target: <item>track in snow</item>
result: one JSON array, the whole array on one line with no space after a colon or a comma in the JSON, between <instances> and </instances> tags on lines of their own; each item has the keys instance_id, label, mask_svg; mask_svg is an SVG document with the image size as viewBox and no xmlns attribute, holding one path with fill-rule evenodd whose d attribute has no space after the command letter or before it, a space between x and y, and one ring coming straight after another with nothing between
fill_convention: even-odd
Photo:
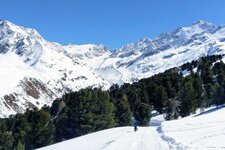
<instances>
[{"instance_id":1,"label":"track in snow","mask_svg":"<svg viewBox=\"0 0 225 150\"><path fill-rule=\"evenodd\" d=\"M129 133L121 132L123 133L118 134L118 138L113 142L108 145L109 146L103 149L105 150L113 150L117 149L132 150L163 150L167 149L165 145L161 139L156 131L156 128L152 127L144 127L140 128L139 126L139 130L136 132L135 132L131 129L125 129L127 130L125 131Z\"/></svg>"},{"instance_id":2,"label":"track in snow","mask_svg":"<svg viewBox=\"0 0 225 150\"><path fill-rule=\"evenodd\" d=\"M69 150L77 149L82 150L119 150L117 149L126 150L165 150L169 149L169 147L166 142L161 139L160 136L156 130L158 128L154 127L150 126L151 127L139 127L137 132L134 132L133 127L123 127L110 129L98 132L80 137L57 144L47 147L43 148L43 150L58 150L62 149Z\"/></svg>"},{"instance_id":3,"label":"track in snow","mask_svg":"<svg viewBox=\"0 0 225 150\"><path fill-rule=\"evenodd\" d=\"M134 140L132 146L129 148L127 149L132 150L164 150L168 149L165 144L160 137L156 131L156 128L152 127L146 127L144 128L140 128L138 132L133 136L138 140Z\"/></svg>"}]
</instances>

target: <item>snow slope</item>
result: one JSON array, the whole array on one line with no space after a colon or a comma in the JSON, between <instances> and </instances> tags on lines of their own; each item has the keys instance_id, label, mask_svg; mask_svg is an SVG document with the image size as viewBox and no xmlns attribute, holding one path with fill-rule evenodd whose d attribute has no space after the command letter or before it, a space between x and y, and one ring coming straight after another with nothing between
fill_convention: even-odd
<instances>
[{"instance_id":1,"label":"snow slope","mask_svg":"<svg viewBox=\"0 0 225 150\"><path fill-rule=\"evenodd\" d=\"M60 149L69 150L77 149L82 150L119 150L117 149L126 150L189 150L220 150L225 149L225 111L225 107L219 109L211 108L200 114L194 115L184 118L178 120L168 121L163 121L162 116L156 116L151 119L150 127L139 127L137 132L133 132L133 127L126 127L114 128L97 132L83 136L59 143L42 148L39 150L62 150Z\"/></svg>"},{"instance_id":2,"label":"snow slope","mask_svg":"<svg viewBox=\"0 0 225 150\"><path fill-rule=\"evenodd\" d=\"M169 121L163 122L162 125L161 130L159 129L162 134L163 139L167 140L170 145L171 150L172 149L203 150L220 150L225 149L225 107L218 108L220 109L212 108L210 109L205 111L204 113L190 116L179 120Z\"/></svg>"},{"instance_id":3,"label":"snow slope","mask_svg":"<svg viewBox=\"0 0 225 150\"><path fill-rule=\"evenodd\" d=\"M156 128L146 127L139 127L137 132L133 131L133 127L120 127L122 128L117 128L105 130L84 136L70 140L57 144L47 147L46 147L39 150L59 150L63 149L68 150L72 150L75 148L81 150L119 150L117 149L126 150L165 150L169 148L166 142L161 139L155 129Z\"/></svg>"},{"instance_id":4,"label":"snow slope","mask_svg":"<svg viewBox=\"0 0 225 150\"><path fill-rule=\"evenodd\" d=\"M64 93L81 89L87 87L100 87L104 89L108 89L113 84L131 83L164 71L171 68L180 66L183 64L207 55L225 54L225 26L217 26L205 21L199 21L187 27L181 27L169 33L162 34L154 39L145 38L140 40L135 43L128 44L118 49L110 51L103 45L85 44L87 45L71 45L63 46L59 44L45 40L36 30L17 26L8 21L0 20L0 111L0 117L6 117L12 114L24 112L28 108L40 108L45 104L50 105L55 98L61 97Z\"/></svg>"}]
</instances>

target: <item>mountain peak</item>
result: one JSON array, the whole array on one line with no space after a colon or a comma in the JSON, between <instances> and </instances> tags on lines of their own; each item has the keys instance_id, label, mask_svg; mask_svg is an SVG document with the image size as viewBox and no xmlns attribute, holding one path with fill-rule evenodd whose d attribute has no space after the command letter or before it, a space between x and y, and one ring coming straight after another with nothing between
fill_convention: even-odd
<instances>
[{"instance_id":1,"label":"mountain peak","mask_svg":"<svg viewBox=\"0 0 225 150\"><path fill-rule=\"evenodd\" d=\"M151 42L151 39L147 38L143 38L139 40L138 41L137 43L141 44L141 45L145 43L147 44Z\"/></svg>"},{"instance_id":2,"label":"mountain peak","mask_svg":"<svg viewBox=\"0 0 225 150\"><path fill-rule=\"evenodd\" d=\"M0 30L2 30L4 28L10 28L13 24L10 22L6 20L0 20Z\"/></svg>"},{"instance_id":3,"label":"mountain peak","mask_svg":"<svg viewBox=\"0 0 225 150\"><path fill-rule=\"evenodd\" d=\"M4 54L8 52L13 52L17 55L21 57L26 64L31 65L33 65L39 58L41 54L46 41L42 38L40 34L34 29L26 28L19 26L16 25L6 20L2 20L1 22L0 20L0 54Z\"/></svg>"},{"instance_id":4,"label":"mountain peak","mask_svg":"<svg viewBox=\"0 0 225 150\"><path fill-rule=\"evenodd\" d=\"M206 31L207 32L214 33L216 31L217 27L217 26L210 22L204 21L205 20L200 20L196 22L191 25L190 27L195 28L197 27L201 29Z\"/></svg>"},{"instance_id":5,"label":"mountain peak","mask_svg":"<svg viewBox=\"0 0 225 150\"><path fill-rule=\"evenodd\" d=\"M85 44L83 45L71 45L63 46L63 47L69 54L74 56L80 59L89 58L89 59L94 57L98 57L101 56L107 52L108 52L107 48L103 45L102 44L98 45L92 44Z\"/></svg>"},{"instance_id":6,"label":"mountain peak","mask_svg":"<svg viewBox=\"0 0 225 150\"><path fill-rule=\"evenodd\" d=\"M6 20L1 20L0 18L0 24L4 23L5 24L10 22Z\"/></svg>"},{"instance_id":7,"label":"mountain peak","mask_svg":"<svg viewBox=\"0 0 225 150\"><path fill-rule=\"evenodd\" d=\"M194 24L213 24L209 22L204 20L199 20L193 23Z\"/></svg>"},{"instance_id":8,"label":"mountain peak","mask_svg":"<svg viewBox=\"0 0 225 150\"><path fill-rule=\"evenodd\" d=\"M9 21L5 20L0 20L0 31L3 32L7 33L6 35L10 34L11 33L20 33L20 34L25 36L29 35L30 36L34 36L39 38L43 38L41 36L35 29L31 28L27 28L20 26L18 26L14 24Z\"/></svg>"},{"instance_id":9,"label":"mountain peak","mask_svg":"<svg viewBox=\"0 0 225 150\"><path fill-rule=\"evenodd\" d=\"M3 27L7 28L20 27L14 24L9 21L5 20L0 20L0 27L5 28ZM23 27L22 26L22 28L23 28Z\"/></svg>"}]
</instances>

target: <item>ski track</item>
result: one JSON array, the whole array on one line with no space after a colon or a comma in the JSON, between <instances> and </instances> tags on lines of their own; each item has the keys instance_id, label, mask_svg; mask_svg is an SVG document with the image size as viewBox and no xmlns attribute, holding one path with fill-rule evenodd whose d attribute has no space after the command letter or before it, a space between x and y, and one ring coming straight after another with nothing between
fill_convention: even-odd
<instances>
[{"instance_id":1,"label":"ski track","mask_svg":"<svg viewBox=\"0 0 225 150\"><path fill-rule=\"evenodd\" d=\"M138 131L136 132L135 133L132 129L121 133L124 135L118 134L118 138L113 142L109 142L111 143L106 147L102 148L105 150L113 150L117 149L130 150L164 150L169 149L161 143L163 142L159 135L156 131L156 129L157 128L149 126L151 127L139 127ZM127 133L128 132L130 133Z\"/></svg>"},{"instance_id":2,"label":"ski track","mask_svg":"<svg viewBox=\"0 0 225 150\"><path fill-rule=\"evenodd\" d=\"M168 150L169 148L168 144L166 141L162 140L158 132L156 127L148 126L150 127L140 127L139 126L138 131L134 132L133 127L125 127L114 129L113 133L109 131L109 132L103 134L105 138L103 142L99 139L94 138L95 142L93 142L93 138L89 140L88 135L87 135L82 143L77 143L76 139L75 137L75 140L64 141L69 143L66 144L67 145L66 150L71 150L75 148L71 146L68 146L74 144L81 150ZM42 150L58 150L63 148L65 144L64 142L63 141L64 145L57 144L43 148ZM102 135L101 131L99 133L95 133L97 138L98 135Z\"/></svg>"}]
</instances>

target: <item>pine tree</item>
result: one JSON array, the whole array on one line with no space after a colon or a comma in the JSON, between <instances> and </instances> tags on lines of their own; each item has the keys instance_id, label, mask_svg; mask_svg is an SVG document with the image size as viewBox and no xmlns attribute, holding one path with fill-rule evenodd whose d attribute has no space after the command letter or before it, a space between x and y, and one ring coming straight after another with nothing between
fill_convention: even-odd
<instances>
[{"instance_id":1,"label":"pine tree","mask_svg":"<svg viewBox=\"0 0 225 150\"><path fill-rule=\"evenodd\" d=\"M173 118L173 109L172 105L171 100L169 100L166 102L165 115L165 119L168 120L172 120Z\"/></svg>"},{"instance_id":2,"label":"pine tree","mask_svg":"<svg viewBox=\"0 0 225 150\"><path fill-rule=\"evenodd\" d=\"M150 100L147 92L145 88L143 88L141 93L140 96L141 94L140 99L143 103L150 104Z\"/></svg>"},{"instance_id":3,"label":"pine tree","mask_svg":"<svg viewBox=\"0 0 225 150\"><path fill-rule=\"evenodd\" d=\"M205 109L208 105L209 101L207 95L207 94L204 88L203 87L203 91L201 96L200 99L198 99L199 106L197 107L199 107L201 112L205 111L204 110L204 107Z\"/></svg>"},{"instance_id":4,"label":"pine tree","mask_svg":"<svg viewBox=\"0 0 225 150\"><path fill-rule=\"evenodd\" d=\"M92 111L94 115L93 114L94 121L95 131L98 131L104 129L110 128L115 126L115 122L114 113L115 110L114 105L111 101L110 103L110 96L108 92L109 91L103 91L100 89L94 89L92 92L92 99L94 103L93 106L93 111Z\"/></svg>"},{"instance_id":5,"label":"pine tree","mask_svg":"<svg viewBox=\"0 0 225 150\"><path fill-rule=\"evenodd\" d=\"M118 126L126 126L131 125L131 112L130 107L128 101L127 95L124 94L120 97L122 98L119 98L115 104L116 110L115 114L116 120Z\"/></svg>"},{"instance_id":6,"label":"pine tree","mask_svg":"<svg viewBox=\"0 0 225 150\"><path fill-rule=\"evenodd\" d=\"M207 101L206 105L208 108L211 104L212 106L213 101L212 103L213 98L213 94L214 88L213 84L209 83L207 84L206 84L204 88L206 92L207 97Z\"/></svg>"},{"instance_id":7,"label":"pine tree","mask_svg":"<svg viewBox=\"0 0 225 150\"><path fill-rule=\"evenodd\" d=\"M170 81L168 81L166 85L166 89L168 97L169 98L174 98L176 94L176 91L174 87L172 87L172 85Z\"/></svg>"},{"instance_id":8,"label":"pine tree","mask_svg":"<svg viewBox=\"0 0 225 150\"><path fill-rule=\"evenodd\" d=\"M211 69L210 68L211 65L205 65L203 69L201 71L201 78L203 79L203 83L206 84L213 84L213 73Z\"/></svg>"},{"instance_id":9,"label":"pine tree","mask_svg":"<svg viewBox=\"0 0 225 150\"><path fill-rule=\"evenodd\" d=\"M222 72L218 74L217 77L217 81L220 85L224 85L225 81L225 74Z\"/></svg>"},{"instance_id":10,"label":"pine tree","mask_svg":"<svg viewBox=\"0 0 225 150\"><path fill-rule=\"evenodd\" d=\"M181 88L180 92L179 92L180 110L180 115L183 117L190 115L190 113L195 113L197 105L196 99L195 92L193 88L192 84L190 81L185 83L184 84Z\"/></svg>"},{"instance_id":11,"label":"pine tree","mask_svg":"<svg viewBox=\"0 0 225 150\"><path fill-rule=\"evenodd\" d=\"M222 86L217 83L216 83L214 87L214 93L213 91L214 95L213 93L214 97L214 105L215 103L217 107L222 104L223 104L225 96L225 93L223 92L225 92Z\"/></svg>"},{"instance_id":12,"label":"pine tree","mask_svg":"<svg viewBox=\"0 0 225 150\"><path fill-rule=\"evenodd\" d=\"M179 111L180 103L178 99L178 97L174 97L174 98L168 100L166 104L165 113L165 119L168 120L177 119L179 116Z\"/></svg>"},{"instance_id":13,"label":"pine tree","mask_svg":"<svg viewBox=\"0 0 225 150\"><path fill-rule=\"evenodd\" d=\"M60 142L67 139L74 137L72 136L71 135L72 131L70 130L74 130L74 129L70 127L70 123L68 113L69 115L68 111L69 111L67 107L65 107L58 115L55 119L54 121L55 127L55 142Z\"/></svg>"},{"instance_id":14,"label":"pine tree","mask_svg":"<svg viewBox=\"0 0 225 150\"><path fill-rule=\"evenodd\" d=\"M163 113L163 110L165 106L167 101L168 101L167 92L166 94L164 87L162 86L160 86L156 88L155 95L154 103L152 104L154 104L154 108L161 114Z\"/></svg>"},{"instance_id":15,"label":"pine tree","mask_svg":"<svg viewBox=\"0 0 225 150\"><path fill-rule=\"evenodd\" d=\"M18 150L24 150L25 148L25 147L20 141L19 139L19 142L17 144L15 149Z\"/></svg>"},{"instance_id":16,"label":"pine tree","mask_svg":"<svg viewBox=\"0 0 225 150\"><path fill-rule=\"evenodd\" d=\"M200 77L200 76L197 75L199 74L194 74L193 77L194 78L193 81L193 86L195 93L197 101L197 107L200 107L202 105L202 101L203 87L203 83Z\"/></svg>"},{"instance_id":17,"label":"pine tree","mask_svg":"<svg viewBox=\"0 0 225 150\"><path fill-rule=\"evenodd\" d=\"M14 145L13 147L14 139L11 132L3 132L1 133L0 134L0 149L3 150L9 150L13 149Z\"/></svg>"},{"instance_id":18,"label":"pine tree","mask_svg":"<svg viewBox=\"0 0 225 150\"><path fill-rule=\"evenodd\" d=\"M132 90L131 93L130 92L128 97L129 97L128 101L129 99L129 103L132 111L134 110L134 104L139 101L140 101L140 99L136 90Z\"/></svg>"},{"instance_id":19,"label":"pine tree","mask_svg":"<svg viewBox=\"0 0 225 150\"><path fill-rule=\"evenodd\" d=\"M140 102L136 102L134 108L133 117L134 115L135 120L137 120L139 125L144 126L148 125L150 120L151 114L150 116L151 109L150 111L150 106L147 104L143 103L139 101Z\"/></svg>"},{"instance_id":20,"label":"pine tree","mask_svg":"<svg viewBox=\"0 0 225 150\"><path fill-rule=\"evenodd\" d=\"M40 110L35 110L32 112L30 112L28 120L30 123L30 129L27 133L27 135L25 141L25 149L29 150L33 149L38 148L52 144L54 141L54 134L55 128L53 122L49 120L51 118L49 113L42 109Z\"/></svg>"}]
</instances>

